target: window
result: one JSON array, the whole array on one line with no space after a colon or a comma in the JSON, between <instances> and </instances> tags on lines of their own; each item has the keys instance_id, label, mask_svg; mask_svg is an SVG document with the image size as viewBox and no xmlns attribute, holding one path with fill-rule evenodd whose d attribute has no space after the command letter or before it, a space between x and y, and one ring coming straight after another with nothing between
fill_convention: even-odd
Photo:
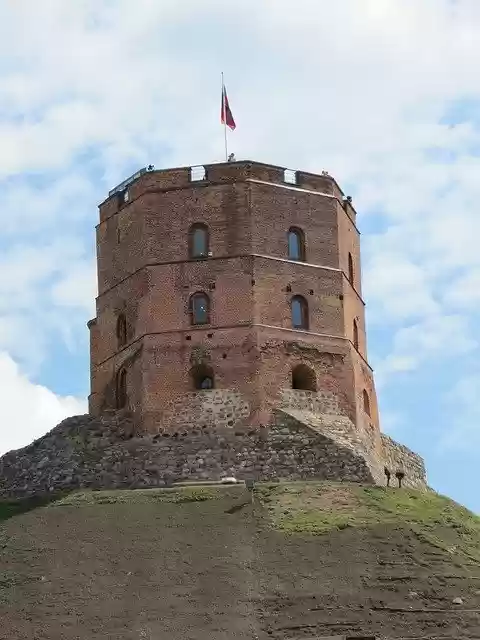
<instances>
[{"instance_id":1,"label":"window","mask_svg":"<svg viewBox=\"0 0 480 640\"><path fill-rule=\"evenodd\" d=\"M305 261L305 246L304 233L300 229L296 228L290 228L288 235L288 256L290 260Z\"/></svg>"},{"instance_id":2,"label":"window","mask_svg":"<svg viewBox=\"0 0 480 640\"><path fill-rule=\"evenodd\" d=\"M354 346L357 351L359 350L359 341L358 326L356 320L354 320L353 323L353 342Z\"/></svg>"},{"instance_id":3,"label":"window","mask_svg":"<svg viewBox=\"0 0 480 640\"><path fill-rule=\"evenodd\" d=\"M189 237L189 258L204 258L208 256L209 244L209 236L208 227L201 223L196 223L190 228Z\"/></svg>"},{"instance_id":4,"label":"window","mask_svg":"<svg viewBox=\"0 0 480 640\"><path fill-rule=\"evenodd\" d=\"M349 253L348 256L348 279L352 286L354 285L354 273L353 258L351 253Z\"/></svg>"},{"instance_id":5,"label":"window","mask_svg":"<svg viewBox=\"0 0 480 640\"><path fill-rule=\"evenodd\" d=\"M200 364L192 368L191 373L193 384L194 389L203 391L210 390L214 389L214 377L212 368L204 364Z\"/></svg>"},{"instance_id":6,"label":"window","mask_svg":"<svg viewBox=\"0 0 480 640\"><path fill-rule=\"evenodd\" d=\"M206 180L206 171L205 166L201 165L199 166L192 166L190 169L190 180L193 182L202 181Z\"/></svg>"},{"instance_id":7,"label":"window","mask_svg":"<svg viewBox=\"0 0 480 640\"><path fill-rule=\"evenodd\" d=\"M363 390L363 407L364 411L369 417L371 416L370 401L369 396L366 390Z\"/></svg>"},{"instance_id":8,"label":"window","mask_svg":"<svg viewBox=\"0 0 480 640\"><path fill-rule=\"evenodd\" d=\"M315 372L310 368L304 364L300 364L292 370L292 389L300 390L317 391L316 378Z\"/></svg>"},{"instance_id":9,"label":"window","mask_svg":"<svg viewBox=\"0 0 480 640\"><path fill-rule=\"evenodd\" d=\"M209 323L209 313L210 309L209 298L205 293L199 292L192 295L190 299L190 303L191 323L194 325L201 325Z\"/></svg>"},{"instance_id":10,"label":"window","mask_svg":"<svg viewBox=\"0 0 480 640\"><path fill-rule=\"evenodd\" d=\"M117 320L117 324L116 331L118 347L120 348L124 346L127 342L127 324L125 315L123 313L118 316Z\"/></svg>"},{"instance_id":11,"label":"window","mask_svg":"<svg viewBox=\"0 0 480 640\"><path fill-rule=\"evenodd\" d=\"M284 172L284 182L290 184L297 184L297 173L295 170L285 169Z\"/></svg>"},{"instance_id":12,"label":"window","mask_svg":"<svg viewBox=\"0 0 480 640\"><path fill-rule=\"evenodd\" d=\"M119 409L126 407L127 403L127 374L125 369L121 369L117 375L116 390L116 408Z\"/></svg>"},{"instance_id":13,"label":"window","mask_svg":"<svg viewBox=\"0 0 480 640\"><path fill-rule=\"evenodd\" d=\"M309 325L308 310L308 304L306 300L301 296L293 296L291 303L291 310L292 324L293 328L300 329L308 329Z\"/></svg>"}]
</instances>

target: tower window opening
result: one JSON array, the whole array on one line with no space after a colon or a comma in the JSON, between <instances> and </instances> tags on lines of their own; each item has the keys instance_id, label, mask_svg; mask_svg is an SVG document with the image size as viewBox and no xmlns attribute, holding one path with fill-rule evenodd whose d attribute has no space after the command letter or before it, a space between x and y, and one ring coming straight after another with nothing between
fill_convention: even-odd
<instances>
[{"instance_id":1,"label":"tower window opening","mask_svg":"<svg viewBox=\"0 0 480 640\"><path fill-rule=\"evenodd\" d=\"M317 391L317 387L316 378L315 372L311 368L304 364L300 364L292 369L291 377L292 389L297 390Z\"/></svg>"},{"instance_id":2,"label":"tower window opening","mask_svg":"<svg viewBox=\"0 0 480 640\"><path fill-rule=\"evenodd\" d=\"M125 314L121 313L117 319L116 333L117 339L117 343L119 348L123 347L127 342L127 323Z\"/></svg>"},{"instance_id":3,"label":"tower window opening","mask_svg":"<svg viewBox=\"0 0 480 640\"><path fill-rule=\"evenodd\" d=\"M288 256L290 260L301 261L305 261L305 237L303 231L300 229L293 227L289 229L288 236Z\"/></svg>"},{"instance_id":4,"label":"tower window opening","mask_svg":"<svg viewBox=\"0 0 480 640\"><path fill-rule=\"evenodd\" d=\"M200 166L192 166L190 169L190 180L193 182L206 180L206 170L204 166L202 165L198 165Z\"/></svg>"},{"instance_id":5,"label":"tower window opening","mask_svg":"<svg viewBox=\"0 0 480 640\"><path fill-rule=\"evenodd\" d=\"M297 183L297 171L288 169L284 169L284 182L289 184L293 184L296 185Z\"/></svg>"},{"instance_id":6,"label":"tower window opening","mask_svg":"<svg viewBox=\"0 0 480 640\"><path fill-rule=\"evenodd\" d=\"M207 258L209 251L209 234L208 227L202 223L197 223L192 225L189 232L189 258Z\"/></svg>"},{"instance_id":7,"label":"tower window opening","mask_svg":"<svg viewBox=\"0 0 480 640\"><path fill-rule=\"evenodd\" d=\"M353 342L354 346L357 351L359 350L359 338L358 325L356 320L354 320L353 323Z\"/></svg>"},{"instance_id":8,"label":"tower window opening","mask_svg":"<svg viewBox=\"0 0 480 640\"><path fill-rule=\"evenodd\" d=\"M305 298L301 296L293 296L291 303L291 314L292 324L293 328L298 329L309 329L309 321L308 304Z\"/></svg>"},{"instance_id":9,"label":"tower window opening","mask_svg":"<svg viewBox=\"0 0 480 640\"><path fill-rule=\"evenodd\" d=\"M214 376L212 368L203 364L201 364L192 368L191 372L190 372L193 383L194 390L203 391L210 390L214 389Z\"/></svg>"},{"instance_id":10,"label":"tower window opening","mask_svg":"<svg viewBox=\"0 0 480 640\"><path fill-rule=\"evenodd\" d=\"M192 325L203 325L209 323L210 305L208 296L203 291L192 295L190 299L190 307L191 321Z\"/></svg>"},{"instance_id":11,"label":"tower window opening","mask_svg":"<svg viewBox=\"0 0 480 640\"><path fill-rule=\"evenodd\" d=\"M116 408L121 409L125 408L127 404L127 373L125 369L121 369L117 374L116 387Z\"/></svg>"},{"instance_id":12,"label":"tower window opening","mask_svg":"<svg viewBox=\"0 0 480 640\"><path fill-rule=\"evenodd\" d=\"M348 279L352 286L354 285L354 271L353 258L351 253L349 251L348 258Z\"/></svg>"},{"instance_id":13,"label":"tower window opening","mask_svg":"<svg viewBox=\"0 0 480 640\"><path fill-rule=\"evenodd\" d=\"M363 409L366 414L370 417L371 417L370 399L368 394L366 390L364 388L363 393Z\"/></svg>"}]
</instances>

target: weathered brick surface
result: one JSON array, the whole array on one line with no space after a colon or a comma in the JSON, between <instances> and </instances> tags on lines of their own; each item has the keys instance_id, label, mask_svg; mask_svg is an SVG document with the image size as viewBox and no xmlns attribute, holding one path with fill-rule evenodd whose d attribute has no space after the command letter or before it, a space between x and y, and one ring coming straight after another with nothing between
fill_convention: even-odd
<instances>
[{"instance_id":1,"label":"weathered brick surface","mask_svg":"<svg viewBox=\"0 0 480 640\"><path fill-rule=\"evenodd\" d=\"M116 377L122 368L127 372L128 405L138 434L155 434L187 427L194 429L206 421L217 428L225 428L225 416L231 412L232 393L236 393L242 408L236 408L233 423L258 429L274 422L275 411L285 406L294 366L307 365L315 375L318 399L309 401L317 417L335 410L337 415L345 417L354 435L382 469L386 450L390 461L397 454L381 438L373 372L368 364L364 306L361 296L360 244L355 211L331 176L297 172L297 185L285 184L283 168L260 163L240 162L205 166L206 180L191 182L189 167L148 172L128 187L128 200L122 203L115 194L100 205L100 223L97 228L99 294L96 319L91 322L91 382L90 411L94 417L116 406ZM201 261L188 259L188 232L193 223L208 225L210 255ZM210 301L209 325L191 327L189 297L200 290L208 294ZM290 304L293 295L302 295L308 303L309 331L292 329ZM297 227L304 231L306 263L288 260L288 228ZM214 374L215 394L195 391L191 371L200 364ZM127 317L128 343L118 346L115 332L119 313ZM354 347L356 323L359 349ZM328 395L329 410L321 411ZM353 282L350 274L349 255L353 266ZM363 398L368 393L368 412Z\"/></svg>"}]
</instances>

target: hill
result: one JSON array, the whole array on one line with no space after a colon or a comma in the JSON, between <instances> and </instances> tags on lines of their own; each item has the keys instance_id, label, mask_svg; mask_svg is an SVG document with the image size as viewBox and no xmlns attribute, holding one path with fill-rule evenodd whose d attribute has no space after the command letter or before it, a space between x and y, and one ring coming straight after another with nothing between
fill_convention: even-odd
<instances>
[{"instance_id":1,"label":"hill","mask_svg":"<svg viewBox=\"0 0 480 640\"><path fill-rule=\"evenodd\" d=\"M2 553L0 576L0 638L26 640L175 639L273 638L278 639L333 637L345 635L390 638L466 639L480 637L480 519L448 499L430 492L326 482L256 484L253 501L244 486L189 486L160 489L75 492L41 506L31 502L3 502L0 507L0 542Z\"/></svg>"}]
</instances>

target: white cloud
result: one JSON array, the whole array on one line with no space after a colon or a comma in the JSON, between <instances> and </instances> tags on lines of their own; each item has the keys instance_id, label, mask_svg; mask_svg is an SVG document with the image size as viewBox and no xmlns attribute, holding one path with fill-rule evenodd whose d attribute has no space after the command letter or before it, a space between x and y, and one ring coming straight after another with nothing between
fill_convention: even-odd
<instances>
[{"instance_id":1,"label":"white cloud","mask_svg":"<svg viewBox=\"0 0 480 640\"><path fill-rule=\"evenodd\" d=\"M480 406L478 400L480 393L480 373L471 373L458 380L444 399L443 406L453 416L447 430L441 436L438 443L438 451L445 453L460 451L471 452L477 450L480 445Z\"/></svg>"},{"instance_id":2,"label":"white cloud","mask_svg":"<svg viewBox=\"0 0 480 640\"><path fill-rule=\"evenodd\" d=\"M21 373L16 363L4 352L0 352L0 403L2 407L2 415L0 445L0 453L25 446L48 431L57 423L68 416L85 413L87 409L85 400L81 400L70 396L61 398L42 385L34 384Z\"/></svg>"}]
</instances>

